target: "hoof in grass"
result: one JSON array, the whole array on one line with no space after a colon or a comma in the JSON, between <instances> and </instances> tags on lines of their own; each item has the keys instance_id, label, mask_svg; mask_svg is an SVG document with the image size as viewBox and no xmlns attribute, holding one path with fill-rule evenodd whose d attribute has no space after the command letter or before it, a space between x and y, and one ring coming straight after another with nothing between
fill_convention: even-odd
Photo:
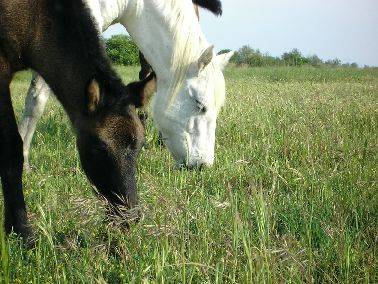
<instances>
[{"instance_id":1,"label":"hoof in grass","mask_svg":"<svg viewBox=\"0 0 378 284\"><path fill-rule=\"evenodd\" d=\"M31 173L33 170L32 166L28 163L24 163L23 167L24 171L24 172L29 173Z\"/></svg>"}]
</instances>

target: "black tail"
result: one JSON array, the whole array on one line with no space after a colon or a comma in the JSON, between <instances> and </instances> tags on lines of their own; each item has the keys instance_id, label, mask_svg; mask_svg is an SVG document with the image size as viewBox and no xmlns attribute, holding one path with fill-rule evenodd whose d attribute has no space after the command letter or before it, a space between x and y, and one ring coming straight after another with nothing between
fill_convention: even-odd
<instances>
[{"instance_id":1,"label":"black tail","mask_svg":"<svg viewBox=\"0 0 378 284\"><path fill-rule=\"evenodd\" d=\"M193 3L212 12L213 13L218 16L222 15L222 4L220 0L192 0Z\"/></svg>"}]
</instances>

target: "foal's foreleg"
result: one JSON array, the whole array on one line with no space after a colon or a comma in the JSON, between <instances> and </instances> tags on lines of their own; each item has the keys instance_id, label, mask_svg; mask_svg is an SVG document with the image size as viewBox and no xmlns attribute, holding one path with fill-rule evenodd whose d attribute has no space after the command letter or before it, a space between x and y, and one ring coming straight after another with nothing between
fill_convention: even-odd
<instances>
[{"instance_id":1,"label":"foal's foreleg","mask_svg":"<svg viewBox=\"0 0 378 284\"><path fill-rule=\"evenodd\" d=\"M33 77L25 101L25 106L22 120L19 126L19 131L23 141L24 168L27 170L30 170L29 159L29 152L31 143L36 127L38 121L42 115L44 111L46 104L51 92L48 86L45 82L42 77L37 74L38 73L33 72Z\"/></svg>"},{"instance_id":2,"label":"foal's foreleg","mask_svg":"<svg viewBox=\"0 0 378 284\"><path fill-rule=\"evenodd\" d=\"M30 235L30 230L28 225L26 209L22 188L23 155L22 146L22 140L18 132L16 121L10 96L9 86L9 82L5 81L0 73L0 172L4 201L4 212L5 218L4 223L6 232L9 233L13 231L19 234L27 240Z\"/></svg>"}]
</instances>

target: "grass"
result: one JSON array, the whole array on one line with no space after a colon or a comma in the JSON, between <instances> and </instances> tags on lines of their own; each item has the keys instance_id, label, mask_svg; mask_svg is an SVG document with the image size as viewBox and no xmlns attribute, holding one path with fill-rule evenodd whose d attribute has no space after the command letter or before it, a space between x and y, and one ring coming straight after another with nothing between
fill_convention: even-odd
<instances>
[{"instance_id":1,"label":"grass","mask_svg":"<svg viewBox=\"0 0 378 284\"><path fill-rule=\"evenodd\" d=\"M242 69L230 67L226 72L228 91L227 104L220 115L217 132L216 165L201 172L177 171L167 150L156 145L156 133L150 120L147 129L148 148L141 152L138 177L139 193L145 216L143 220L127 231L105 221L105 209L92 192L89 184L80 168L73 133L64 111L55 100L51 100L36 133L31 154L31 162L35 168L33 173L24 175L24 185L30 220L39 238L35 249L30 251L23 249L15 237L5 240L2 235L1 272L2 282L23 283L148 283L263 283L291 282L378 283L378 192L377 188L378 70L291 68L274 68ZM20 117L31 74L26 72L17 75L12 85L13 99L16 112ZM136 79L138 68L118 68L126 82Z\"/></svg>"}]
</instances>

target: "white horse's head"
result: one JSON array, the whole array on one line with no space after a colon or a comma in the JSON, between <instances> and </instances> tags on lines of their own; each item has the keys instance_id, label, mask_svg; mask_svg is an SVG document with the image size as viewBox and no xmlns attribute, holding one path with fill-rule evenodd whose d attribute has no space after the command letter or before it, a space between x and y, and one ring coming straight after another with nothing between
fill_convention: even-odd
<instances>
[{"instance_id":1,"label":"white horse's head","mask_svg":"<svg viewBox=\"0 0 378 284\"><path fill-rule=\"evenodd\" d=\"M153 107L153 117L155 124L160 132L165 143L173 155L178 165L190 168L197 168L203 166L211 166L214 162L215 135L216 127L216 122L218 114L225 101L225 80L222 72L228 63L234 52L219 55L215 55L213 49L213 45L202 52L201 56L187 68L178 89L173 97L166 99L158 94L171 92L171 86L165 82L158 82L157 94Z\"/></svg>"}]
</instances>

